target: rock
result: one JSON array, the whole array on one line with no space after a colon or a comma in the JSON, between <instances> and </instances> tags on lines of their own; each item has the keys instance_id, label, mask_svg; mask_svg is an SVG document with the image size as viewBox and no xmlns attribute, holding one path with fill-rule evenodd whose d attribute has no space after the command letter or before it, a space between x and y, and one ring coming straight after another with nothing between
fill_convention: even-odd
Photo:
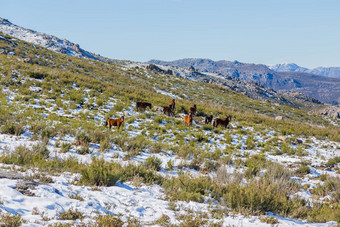
<instances>
[{"instance_id":1,"label":"rock","mask_svg":"<svg viewBox=\"0 0 340 227\"><path fill-rule=\"evenodd\" d=\"M0 169L0 178L15 179L22 179L24 178L22 174L18 173L8 170Z\"/></svg>"},{"instance_id":2,"label":"rock","mask_svg":"<svg viewBox=\"0 0 340 227\"><path fill-rule=\"evenodd\" d=\"M194 72L198 71L191 65L192 66L188 67L189 70Z\"/></svg>"},{"instance_id":3,"label":"rock","mask_svg":"<svg viewBox=\"0 0 340 227\"><path fill-rule=\"evenodd\" d=\"M297 144L303 144L303 141L300 139L295 139L294 143Z\"/></svg>"},{"instance_id":4,"label":"rock","mask_svg":"<svg viewBox=\"0 0 340 227\"><path fill-rule=\"evenodd\" d=\"M283 141L281 142L285 142L286 138L285 136L278 136L277 139Z\"/></svg>"},{"instance_id":5,"label":"rock","mask_svg":"<svg viewBox=\"0 0 340 227\"><path fill-rule=\"evenodd\" d=\"M35 194L30 191L34 189L39 185L39 183L34 181L28 180L21 180L23 181L19 181L16 185L16 187L15 189L24 195L29 196L35 196L33 195Z\"/></svg>"},{"instance_id":6,"label":"rock","mask_svg":"<svg viewBox=\"0 0 340 227\"><path fill-rule=\"evenodd\" d=\"M22 60L24 61L22 62L26 63L33 64L33 59L31 58L26 58Z\"/></svg>"},{"instance_id":7,"label":"rock","mask_svg":"<svg viewBox=\"0 0 340 227\"><path fill-rule=\"evenodd\" d=\"M334 106L329 106L327 107L317 111L317 113L334 118L340 118L340 107Z\"/></svg>"},{"instance_id":8,"label":"rock","mask_svg":"<svg viewBox=\"0 0 340 227\"><path fill-rule=\"evenodd\" d=\"M149 64L146 68L147 69L154 72L164 73L165 71L159 67L153 64Z\"/></svg>"},{"instance_id":9,"label":"rock","mask_svg":"<svg viewBox=\"0 0 340 227\"><path fill-rule=\"evenodd\" d=\"M283 116L276 116L275 119L277 121L282 121L284 119Z\"/></svg>"}]
</instances>

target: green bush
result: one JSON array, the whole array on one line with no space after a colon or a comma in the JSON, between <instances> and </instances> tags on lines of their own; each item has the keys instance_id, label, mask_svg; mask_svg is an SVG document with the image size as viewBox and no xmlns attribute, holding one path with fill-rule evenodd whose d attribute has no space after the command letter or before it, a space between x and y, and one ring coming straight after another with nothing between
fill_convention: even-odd
<instances>
[{"instance_id":1,"label":"green bush","mask_svg":"<svg viewBox=\"0 0 340 227\"><path fill-rule=\"evenodd\" d=\"M32 147L33 152L36 154L42 155L45 159L49 157L49 153L50 153L48 149L46 148L46 144L44 143L40 143L35 145Z\"/></svg>"},{"instance_id":2,"label":"green bush","mask_svg":"<svg viewBox=\"0 0 340 227\"><path fill-rule=\"evenodd\" d=\"M152 157L149 157L145 160L144 165L148 168L158 171L162 169L161 168L162 161L158 158L154 156L150 156Z\"/></svg>"},{"instance_id":3,"label":"green bush","mask_svg":"<svg viewBox=\"0 0 340 227\"><path fill-rule=\"evenodd\" d=\"M115 163L110 163L106 162L102 159L93 159L91 164L86 166L82 169L81 174L80 184L99 186L111 186L115 185L115 184L122 174L122 168L119 164Z\"/></svg>"},{"instance_id":4,"label":"green bush","mask_svg":"<svg viewBox=\"0 0 340 227\"><path fill-rule=\"evenodd\" d=\"M22 124L18 124L12 121L8 121L2 126L1 131L1 132L5 134L9 134L19 136L22 132L23 134L24 130Z\"/></svg>"},{"instance_id":5,"label":"green bush","mask_svg":"<svg viewBox=\"0 0 340 227\"><path fill-rule=\"evenodd\" d=\"M332 167L338 164L339 162L340 164L340 156L336 156L338 157L331 158L327 161L326 166L328 167Z\"/></svg>"},{"instance_id":6,"label":"green bush","mask_svg":"<svg viewBox=\"0 0 340 227\"><path fill-rule=\"evenodd\" d=\"M62 143L61 144L61 152L64 153L65 153L70 150L72 145L70 143L64 142Z\"/></svg>"},{"instance_id":7,"label":"green bush","mask_svg":"<svg viewBox=\"0 0 340 227\"><path fill-rule=\"evenodd\" d=\"M83 131L79 132L76 135L76 139L75 144L76 146L83 145L88 145L91 141L89 134Z\"/></svg>"},{"instance_id":8,"label":"green bush","mask_svg":"<svg viewBox=\"0 0 340 227\"><path fill-rule=\"evenodd\" d=\"M22 225L23 221L21 215L17 214L11 215L13 214L7 213L9 214L1 214L0 218L0 222L4 224L4 226L14 227L18 227Z\"/></svg>"},{"instance_id":9,"label":"green bush","mask_svg":"<svg viewBox=\"0 0 340 227\"><path fill-rule=\"evenodd\" d=\"M85 146L81 146L81 148L75 151L78 152L76 153L83 155L90 154L91 152L88 145L83 145Z\"/></svg>"},{"instance_id":10,"label":"green bush","mask_svg":"<svg viewBox=\"0 0 340 227\"><path fill-rule=\"evenodd\" d=\"M123 221L122 221L117 217L111 214L107 214L105 215L100 215L95 218L96 222L95 224L96 226L109 227L122 227L124 223Z\"/></svg>"},{"instance_id":11,"label":"green bush","mask_svg":"<svg viewBox=\"0 0 340 227\"><path fill-rule=\"evenodd\" d=\"M61 220L75 220L80 219L81 221L84 217L84 215L80 212L77 210L70 209L67 211L63 211L58 214L58 218Z\"/></svg>"},{"instance_id":12,"label":"green bush","mask_svg":"<svg viewBox=\"0 0 340 227\"><path fill-rule=\"evenodd\" d=\"M306 174L310 173L310 170L308 166L303 164L304 165L302 165L296 170L296 174L300 176L306 175Z\"/></svg>"}]
</instances>

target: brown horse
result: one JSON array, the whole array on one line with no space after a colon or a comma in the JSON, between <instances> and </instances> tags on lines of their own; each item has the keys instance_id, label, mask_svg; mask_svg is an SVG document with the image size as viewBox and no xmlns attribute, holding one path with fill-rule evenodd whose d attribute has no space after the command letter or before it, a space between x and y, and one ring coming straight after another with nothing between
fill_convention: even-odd
<instances>
[{"instance_id":1,"label":"brown horse","mask_svg":"<svg viewBox=\"0 0 340 227\"><path fill-rule=\"evenodd\" d=\"M195 115L197 110L196 104L194 104L194 106L189 108L189 113L192 113L192 115Z\"/></svg>"},{"instance_id":2,"label":"brown horse","mask_svg":"<svg viewBox=\"0 0 340 227\"><path fill-rule=\"evenodd\" d=\"M229 116L224 119L218 118L217 118L214 120L213 125L214 127L218 127L220 125L225 126L226 129L228 125L231 120L231 116Z\"/></svg>"},{"instance_id":3,"label":"brown horse","mask_svg":"<svg viewBox=\"0 0 340 227\"><path fill-rule=\"evenodd\" d=\"M116 119L110 119L110 118L106 120L105 126L107 126L108 125L111 130L112 125L113 126L118 126L118 130L124 121L124 116L120 117L122 118Z\"/></svg>"},{"instance_id":4,"label":"brown horse","mask_svg":"<svg viewBox=\"0 0 340 227\"><path fill-rule=\"evenodd\" d=\"M189 113L189 115L186 115L184 118L184 125L189 126L193 125L192 124L192 120L193 118L192 117L192 113Z\"/></svg>"},{"instance_id":5,"label":"brown horse","mask_svg":"<svg viewBox=\"0 0 340 227\"><path fill-rule=\"evenodd\" d=\"M136 103L136 110L138 111L140 109L142 109L144 112L148 106L151 111L152 107L152 104L150 103L138 101Z\"/></svg>"},{"instance_id":6,"label":"brown horse","mask_svg":"<svg viewBox=\"0 0 340 227\"><path fill-rule=\"evenodd\" d=\"M175 109L175 99L172 99L169 103L169 107L173 110Z\"/></svg>"},{"instance_id":7,"label":"brown horse","mask_svg":"<svg viewBox=\"0 0 340 227\"><path fill-rule=\"evenodd\" d=\"M213 115L209 115L211 116L206 116L205 119L205 124L211 124L211 123L213 119Z\"/></svg>"},{"instance_id":8,"label":"brown horse","mask_svg":"<svg viewBox=\"0 0 340 227\"><path fill-rule=\"evenodd\" d=\"M163 113L168 115L169 116L174 116L174 114L171 107L169 106L163 106Z\"/></svg>"}]
</instances>

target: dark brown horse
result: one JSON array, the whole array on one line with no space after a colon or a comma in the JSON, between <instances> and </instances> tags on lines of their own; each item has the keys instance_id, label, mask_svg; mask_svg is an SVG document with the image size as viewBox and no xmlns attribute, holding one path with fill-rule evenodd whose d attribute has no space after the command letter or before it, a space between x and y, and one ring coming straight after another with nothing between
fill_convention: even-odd
<instances>
[{"instance_id":1,"label":"dark brown horse","mask_svg":"<svg viewBox=\"0 0 340 227\"><path fill-rule=\"evenodd\" d=\"M105 126L107 126L108 125L111 130L112 125L113 126L118 126L118 130L124 121L124 116L120 117L122 118L116 119L110 119L110 118L106 120Z\"/></svg>"},{"instance_id":2,"label":"dark brown horse","mask_svg":"<svg viewBox=\"0 0 340 227\"><path fill-rule=\"evenodd\" d=\"M192 113L192 115L195 115L197 110L196 104L194 104L194 106L189 108L189 113Z\"/></svg>"},{"instance_id":3,"label":"dark brown horse","mask_svg":"<svg viewBox=\"0 0 340 227\"><path fill-rule=\"evenodd\" d=\"M226 117L225 119L217 118L214 120L213 125L214 127L218 127L220 125L225 126L225 128L226 128L231 120L231 116Z\"/></svg>"},{"instance_id":4,"label":"dark brown horse","mask_svg":"<svg viewBox=\"0 0 340 227\"><path fill-rule=\"evenodd\" d=\"M169 107L173 110L175 109L175 99L172 99L169 103Z\"/></svg>"},{"instance_id":5,"label":"dark brown horse","mask_svg":"<svg viewBox=\"0 0 340 227\"><path fill-rule=\"evenodd\" d=\"M136 110L138 111L140 109L142 109L144 112L148 106L150 110L152 109L152 105L151 103L138 101L136 103Z\"/></svg>"},{"instance_id":6,"label":"dark brown horse","mask_svg":"<svg viewBox=\"0 0 340 227\"><path fill-rule=\"evenodd\" d=\"M211 116L206 116L205 119L205 124L211 124L211 123L213 119L213 115L209 115Z\"/></svg>"},{"instance_id":7,"label":"dark brown horse","mask_svg":"<svg viewBox=\"0 0 340 227\"><path fill-rule=\"evenodd\" d=\"M163 113L168 115L169 116L174 116L174 114L172 108L169 106L163 106Z\"/></svg>"},{"instance_id":8,"label":"dark brown horse","mask_svg":"<svg viewBox=\"0 0 340 227\"><path fill-rule=\"evenodd\" d=\"M189 113L189 115L186 115L184 118L184 125L189 126L193 125L192 124L192 120L193 118L192 117L192 113Z\"/></svg>"}]
</instances>

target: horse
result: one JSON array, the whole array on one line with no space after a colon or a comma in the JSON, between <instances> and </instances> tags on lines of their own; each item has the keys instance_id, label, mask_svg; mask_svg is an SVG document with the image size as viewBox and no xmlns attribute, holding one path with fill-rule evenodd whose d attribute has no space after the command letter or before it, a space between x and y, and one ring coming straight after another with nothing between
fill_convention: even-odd
<instances>
[{"instance_id":1,"label":"horse","mask_svg":"<svg viewBox=\"0 0 340 227\"><path fill-rule=\"evenodd\" d=\"M192 124L192 120L193 118L192 117L192 113L189 113L189 115L186 115L184 118L184 125L189 126L193 125Z\"/></svg>"},{"instance_id":2,"label":"horse","mask_svg":"<svg viewBox=\"0 0 340 227\"><path fill-rule=\"evenodd\" d=\"M111 130L112 125L113 126L118 126L118 130L124 121L124 116L120 117L122 118L116 119L112 119L110 118L106 120L105 125L106 126L108 125Z\"/></svg>"},{"instance_id":3,"label":"horse","mask_svg":"<svg viewBox=\"0 0 340 227\"><path fill-rule=\"evenodd\" d=\"M136 109L138 112L138 109L142 109L144 112L145 110L148 106L151 111L152 107L152 104L147 102L145 102L137 101L136 104Z\"/></svg>"},{"instance_id":4,"label":"horse","mask_svg":"<svg viewBox=\"0 0 340 227\"><path fill-rule=\"evenodd\" d=\"M214 120L213 125L214 127L218 127L220 125L225 126L226 129L228 125L231 120L231 116L229 116L224 119L218 118L217 118Z\"/></svg>"},{"instance_id":5,"label":"horse","mask_svg":"<svg viewBox=\"0 0 340 227\"><path fill-rule=\"evenodd\" d=\"M174 116L174 114L171 107L169 106L163 106L163 113L169 115L167 116L172 116L170 115Z\"/></svg>"},{"instance_id":6,"label":"horse","mask_svg":"<svg viewBox=\"0 0 340 227\"><path fill-rule=\"evenodd\" d=\"M194 104L194 106L189 108L189 113L192 113L192 115L195 115L197 110L196 104Z\"/></svg>"},{"instance_id":7,"label":"horse","mask_svg":"<svg viewBox=\"0 0 340 227\"><path fill-rule=\"evenodd\" d=\"M175 109L175 99L172 99L169 103L169 107L173 110Z\"/></svg>"},{"instance_id":8,"label":"horse","mask_svg":"<svg viewBox=\"0 0 340 227\"><path fill-rule=\"evenodd\" d=\"M211 116L206 116L205 119L205 124L211 124L211 123L213 119L213 115L209 115Z\"/></svg>"}]
</instances>

